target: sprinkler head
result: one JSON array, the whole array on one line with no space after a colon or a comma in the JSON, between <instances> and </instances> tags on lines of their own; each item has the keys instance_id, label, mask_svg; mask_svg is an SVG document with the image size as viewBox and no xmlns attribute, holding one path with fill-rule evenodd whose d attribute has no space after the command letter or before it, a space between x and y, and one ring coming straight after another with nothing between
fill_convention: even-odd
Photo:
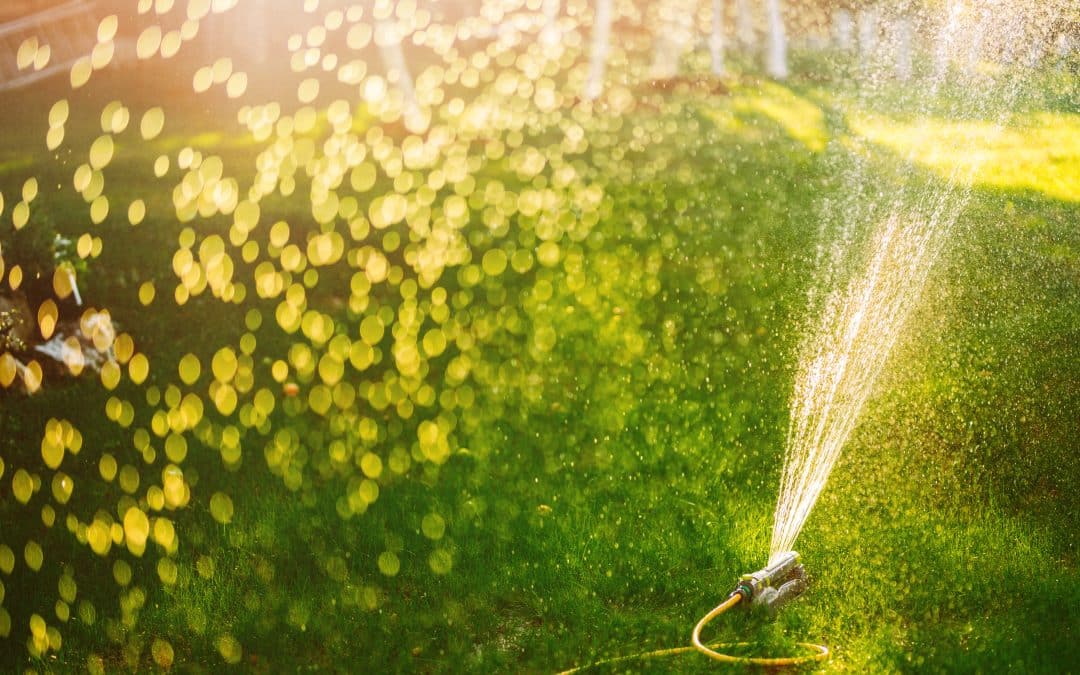
<instances>
[{"instance_id":1,"label":"sprinkler head","mask_svg":"<svg viewBox=\"0 0 1080 675\"><path fill-rule=\"evenodd\" d=\"M774 556L768 566L756 572L742 575L732 595L741 595L743 603L766 607L771 613L777 611L780 606L804 592L807 586L806 574L797 552L789 551Z\"/></svg>"}]
</instances>

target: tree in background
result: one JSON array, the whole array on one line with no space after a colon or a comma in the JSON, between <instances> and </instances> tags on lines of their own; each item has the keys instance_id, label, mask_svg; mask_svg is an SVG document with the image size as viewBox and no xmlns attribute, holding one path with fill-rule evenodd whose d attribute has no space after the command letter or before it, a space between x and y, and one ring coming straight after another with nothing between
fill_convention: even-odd
<instances>
[{"instance_id":1,"label":"tree in background","mask_svg":"<svg viewBox=\"0 0 1080 675\"><path fill-rule=\"evenodd\" d=\"M861 65L866 67L873 58L878 46L880 31L880 9L874 4L864 4L857 13L858 36L858 48Z\"/></svg>"},{"instance_id":2,"label":"tree in background","mask_svg":"<svg viewBox=\"0 0 1080 675\"><path fill-rule=\"evenodd\" d=\"M597 0L592 31L588 77L584 91L584 97L589 100L594 100L600 96L603 91L603 85L606 67L606 62L610 46L610 39L612 20L612 0Z\"/></svg>"},{"instance_id":3,"label":"tree in background","mask_svg":"<svg viewBox=\"0 0 1080 675\"><path fill-rule=\"evenodd\" d=\"M712 74L718 77L726 74L726 69L724 63L724 24L723 20L724 8L723 0L712 0L711 7L711 28L709 42L709 46Z\"/></svg>"},{"instance_id":4,"label":"tree in background","mask_svg":"<svg viewBox=\"0 0 1080 675\"><path fill-rule=\"evenodd\" d=\"M832 12L832 33L835 45L839 49L843 51L850 51L854 46L855 41L854 36L854 20L851 8L846 5L841 5L834 8Z\"/></svg>"},{"instance_id":5,"label":"tree in background","mask_svg":"<svg viewBox=\"0 0 1080 675\"><path fill-rule=\"evenodd\" d=\"M395 22L389 19L376 22L375 40L387 73L387 80L396 84L401 91L404 98L403 107L403 115L406 126L411 131L421 131L426 125L423 120L423 115L417 100L414 82L403 51L401 30Z\"/></svg>"},{"instance_id":6,"label":"tree in background","mask_svg":"<svg viewBox=\"0 0 1080 675\"><path fill-rule=\"evenodd\" d=\"M787 51L787 37L782 14L781 0L765 0L768 24L768 37L766 63L766 71L771 77L781 80L786 79L789 74Z\"/></svg>"},{"instance_id":7,"label":"tree in background","mask_svg":"<svg viewBox=\"0 0 1080 675\"><path fill-rule=\"evenodd\" d=\"M892 26L891 39L894 47L895 59L895 76L901 80L907 80L911 78L913 73L913 55L914 25L913 18L907 14L903 14L895 19Z\"/></svg>"},{"instance_id":8,"label":"tree in background","mask_svg":"<svg viewBox=\"0 0 1080 675\"><path fill-rule=\"evenodd\" d=\"M674 78L678 74L680 62L683 55L692 48L695 40L695 32L694 19L697 7L697 0L671 0L657 5L657 24L658 29L654 42L654 54L649 73L651 78L655 80Z\"/></svg>"},{"instance_id":9,"label":"tree in background","mask_svg":"<svg viewBox=\"0 0 1080 675\"><path fill-rule=\"evenodd\" d=\"M736 0L736 21L735 25L736 31L736 40L739 46L747 53L752 53L757 47L756 43L753 13L751 0Z\"/></svg>"}]
</instances>

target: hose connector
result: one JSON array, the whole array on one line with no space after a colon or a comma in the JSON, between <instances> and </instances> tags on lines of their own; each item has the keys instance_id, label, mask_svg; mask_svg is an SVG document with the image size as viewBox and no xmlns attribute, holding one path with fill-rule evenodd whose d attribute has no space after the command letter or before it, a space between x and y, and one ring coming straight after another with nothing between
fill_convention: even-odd
<instances>
[{"instance_id":1,"label":"hose connector","mask_svg":"<svg viewBox=\"0 0 1080 675\"><path fill-rule=\"evenodd\" d=\"M729 597L739 594L742 603L765 607L771 612L775 612L780 606L804 592L807 586L805 570L801 564L799 554L793 550L773 556L766 568L742 576Z\"/></svg>"}]
</instances>

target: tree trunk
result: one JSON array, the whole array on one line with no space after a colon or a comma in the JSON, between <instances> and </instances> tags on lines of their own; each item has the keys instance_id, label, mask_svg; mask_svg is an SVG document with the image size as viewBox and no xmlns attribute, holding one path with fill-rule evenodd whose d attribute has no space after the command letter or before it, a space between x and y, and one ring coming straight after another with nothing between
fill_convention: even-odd
<instances>
[{"instance_id":1,"label":"tree trunk","mask_svg":"<svg viewBox=\"0 0 1080 675\"><path fill-rule=\"evenodd\" d=\"M862 63L866 65L873 57L878 45L879 13L876 7L868 7L858 12L858 28L859 50Z\"/></svg>"},{"instance_id":2,"label":"tree trunk","mask_svg":"<svg viewBox=\"0 0 1080 675\"><path fill-rule=\"evenodd\" d=\"M754 22L751 10L750 0L736 0L736 34L739 45L747 50L753 49L755 45L755 35Z\"/></svg>"},{"instance_id":3,"label":"tree trunk","mask_svg":"<svg viewBox=\"0 0 1080 675\"><path fill-rule=\"evenodd\" d=\"M766 69L771 77L782 80L787 78L789 74L787 58L787 40L781 10L780 0L766 0L766 6L768 21L769 36Z\"/></svg>"},{"instance_id":4,"label":"tree trunk","mask_svg":"<svg viewBox=\"0 0 1080 675\"><path fill-rule=\"evenodd\" d=\"M612 18L612 0L597 0L592 35L589 72L584 92L584 97L589 100L594 100L602 94L606 67L606 61L609 49Z\"/></svg>"},{"instance_id":5,"label":"tree trunk","mask_svg":"<svg viewBox=\"0 0 1080 675\"><path fill-rule=\"evenodd\" d=\"M935 79L941 81L947 76L952 52L956 40L958 21L958 15L952 11L945 19L938 31L935 41Z\"/></svg>"},{"instance_id":6,"label":"tree trunk","mask_svg":"<svg viewBox=\"0 0 1080 675\"><path fill-rule=\"evenodd\" d=\"M725 75L724 56L723 15L724 5L723 0L712 0L712 11L711 34L709 45L711 60L712 74L715 76L721 76Z\"/></svg>"},{"instance_id":7,"label":"tree trunk","mask_svg":"<svg viewBox=\"0 0 1080 675\"><path fill-rule=\"evenodd\" d=\"M979 64L982 58L985 29L982 21L976 21L970 27L963 63L963 71L968 77L972 76L977 72ZM1033 44L1031 48L1042 50L1038 44Z\"/></svg>"},{"instance_id":8,"label":"tree trunk","mask_svg":"<svg viewBox=\"0 0 1080 675\"><path fill-rule=\"evenodd\" d=\"M655 42L654 55L649 76L657 80L671 79L678 75L681 58L688 49L693 38L693 18L695 7L685 0L670 0L660 7L660 15L657 22L658 32Z\"/></svg>"},{"instance_id":9,"label":"tree trunk","mask_svg":"<svg viewBox=\"0 0 1080 675\"><path fill-rule=\"evenodd\" d=\"M833 15L833 29L836 46L841 50L848 51L852 49L854 42L854 24L851 11L845 8L838 8Z\"/></svg>"},{"instance_id":10,"label":"tree trunk","mask_svg":"<svg viewBox=\"0 0 1080 675\"><path fill-rule=\"evenodd\" d=\"M395 23L380 21L376 23L376 42L380 50L380 55L387 73L387 79L395 84L403 94L403 118L407 128L414 132L423 127L421 111L417 101L414 82L408 67L401 44L402 40L399 29Z\"/></svg>"},{"instance_id":11,"label":"tree trunk","mask_svg":"<svg viewBox=\"0 0 1080 675\"><path fill-rule=\"evenodd\" d=\"M906 16L898 18L894 23L892 32L895 52L895 74L898 79L907 81L912 77L913 67L912 47L914 30L912 20Z\"/></svg>"},{"instance_id":12,"label":"tree trunk","mask_svg":"<svg viewBox=\"0 0 1080 675\"><path fill-rule=\"evenodd\" d=\"M1054 43L1055 47L1056 68L1059 72L1064 71L1070 56L1075 47L1076 40L1072 38L1066 33L1060 33L1057 37Z\"/></svg>"}]
</instances>

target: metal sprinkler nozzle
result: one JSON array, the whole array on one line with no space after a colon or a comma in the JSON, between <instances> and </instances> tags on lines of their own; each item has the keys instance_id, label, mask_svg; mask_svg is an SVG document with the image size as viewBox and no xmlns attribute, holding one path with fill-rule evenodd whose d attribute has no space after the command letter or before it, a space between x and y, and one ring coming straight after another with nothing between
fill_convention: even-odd
<instances>
[{"instance_id":1,"label":"metal sprinkler nozzle","mask_svg":"<svg viewBox=\"0 0 1080 675\"><path fill-rule=\"evenodd\" d=\"M807 578L798 553L794 551L788 551L773 557L769 565L756 572L742 575L732 595L741 595L743 603L766 607L771 613L777 611L779 607L803 593L807 586Z\"/></svg>"}]
</instances>

